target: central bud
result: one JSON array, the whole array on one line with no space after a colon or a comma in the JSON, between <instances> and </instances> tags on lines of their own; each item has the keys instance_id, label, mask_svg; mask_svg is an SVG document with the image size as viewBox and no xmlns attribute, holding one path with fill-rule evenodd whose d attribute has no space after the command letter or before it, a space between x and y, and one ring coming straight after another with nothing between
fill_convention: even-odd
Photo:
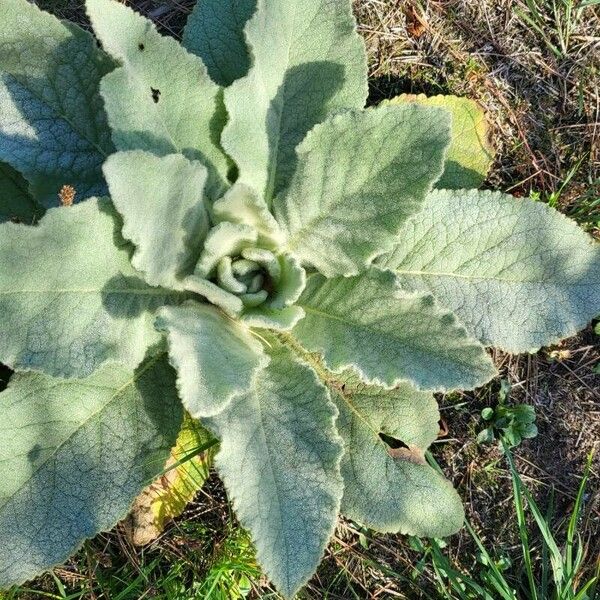
<instances>
[{"instance_id":1,"label":"central bud","mask_svg":"<svg viewBox=\"0 0 600 600\"><path fill-rule=\"evenodd\" d=\"M253 326L280 329L290 329L304 314L302 309L294 305L306 285L306 274L299 261L285 250L284 237L277 222L262 199L244 184L236 183L227 193L212 206L211 226L206 235L202 249L192 274L186 278L185 289L205 297L207 301L219 307L231 317L240 319Z\"/></svg>"},{"instance_id":2,"label":"central bud","mask_svg":"<svg viewBox=\"0 0 600 600\"><path fill-rule=\"evenodd\" d=\"M234 257L226 256L220 259L217 265L215 281L219 287L239 297L246 307L255 307L264 303L278 286L281 278L281 265L274 253L268 250L257 248L246 248L241 251L240 255Z\"/></svg>"}]
</instances>

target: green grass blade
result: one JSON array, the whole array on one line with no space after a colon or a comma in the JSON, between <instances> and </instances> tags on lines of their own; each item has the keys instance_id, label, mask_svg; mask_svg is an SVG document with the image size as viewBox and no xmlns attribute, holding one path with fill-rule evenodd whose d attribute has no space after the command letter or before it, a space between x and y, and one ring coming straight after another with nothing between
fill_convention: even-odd
<instances>
[{"instance_id":1,"label":"green grass blade","mask_svg":"<svg viewBox=\"0 0 600 600\"><path fill-rule=\"evenodd\" d=\"M538 592L534 577L531 559L531 553L528 534L526 525L525 514L522 492L523 492L522 482L515 468L512 456L508 446L502 438L502 444L510 469L514 498L513 498L517 516L519 535L521 541L522 551L531 598L533 600L538 600Z\"/></svg>"}]
</instances>

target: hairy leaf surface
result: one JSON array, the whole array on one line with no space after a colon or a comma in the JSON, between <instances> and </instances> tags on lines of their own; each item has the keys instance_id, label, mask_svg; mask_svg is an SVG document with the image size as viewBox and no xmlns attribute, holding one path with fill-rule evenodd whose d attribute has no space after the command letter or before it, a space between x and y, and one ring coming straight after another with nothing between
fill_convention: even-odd
<instances>
[{"instance_id":1,"label":"hairy leaf surface","mask_svg":"<svg viewBox=\"0 0 600 600\"><path fill-rule=\"evenodd\" d=\"M174 375L164 356L151 357L134 371L119 365L105 366L89 378L76 380L55 379L41 374L14 374L7 390L0 395L0 481L0 589L24 582L42 571L65 561L86 539L111 528L127 513L136 495L162 468L177 435L182 419L182 410L176 394Z\"/></svg>"},{"instance_id":2,"label":"hairy leaf surface","mask_svg":"<svg viewBox=\"0 0 600 600\"><path fill-rule=\"evenodd\" d=\"M220 412L235 398L247 392L258 370L263 369L269 361L263 351L261 343L251 335L247 328L226 316L214 307L191 302L179 307L165 307L159 312L158 327L167 331L171 364L175 367L178 373L178 387L183 404L190 414L196 418L212 416Z\"/></svg>"},{"instance_id":3,"label":"hairy leaf surface","mask_svg":"<svg viewBox=\"0 0 600 600\"><path fill-rule=\"evenodd\" d=\"M356 277L327 279L320 275L314 275L309 278L306 289L298 302L306 314L292 332L306 349L323 354L327 368L337 372L352 366L364 381L392 387L404 380L412 381L419 389L442 391L453 389L472 389L485 383L495 375L495 367L481 345L467 334L452 313L438 306L430 294L415 294L400 290L394 273L372 269Z\"/></svg>"},{"instance_id":4,"label":"hairy leaf surface","mask_svg":"<svg viewBox=\"0 0 600 600\"><path fill-rule=\"evenodd\" d=\"M264 199L257 194L254 190L242 183L236 182L228 192L213 205L213 216L217 223L225 221L251 226L258 232L258 244L264 248L276 249L281 245L283 238L279 225L271 213Z\"/></svg>"},{"instance_id":5,"label":"hairy leaf surface","mask_svg":"<svg viewBox=\"0 0 600 600\"><path fill-rule=\"evenodd\" d=\"M227 87L237 79L246 75L250 66L250 58L244 34L244 27L256 9L257 0L199 0L188 18L184 31L182 43L188 50L202 59L213 81L222 86Z\"/></svg>"},{"instance_id":6,"label":"hairy leaf surface","mask_svg":"<svg viewBox=\"0 0 600 600\"><path fill-rule=\"evenodd\" d=\"M10 220L16 220L25 224L34 224L44 214L44 208L35 201L31 196L28 190L28 184L21 174L7 164L0 162L0 223Z\"/></svg>"},{"instance_id":7,"label":"hairy leaf surface","mask_svg":"<svg viewBox=\"0 0 600 600\"><path fill-rule=\"evenodd\" d=\"M101 88L115 144L118 150L147 150L158 154L183 153L190 159L200 159L210 170L215 196L227 178L228 162L220 147L219 138L224 122L219 88L211 80L201 60L188 52L173 38L161 36L151 21L115 0L87 0L87 9L95 32L106 51L124 64L103 79Z\"/></svg>"},{"instance_id":8,"label":"hairy leaf surface","mask_svg":"<svg viewBox=\"0 0 600 600\"><path fill-rule=\"evenodd\" d=\"M333 2L329 0L281 0L277 2L258 0L256 12L246 25L245 34L250 47L253 63L248 75L234 82L225 92L225 102L230 118L223 135L223 145L239 167L241 181L252 187L268 201L289 182L296 163L295 148L309 130L333 111L363 107L367 95L366 58L363 41L356 31L349 1Z\"/></svg>"},{"instance_id":9,"label":"hairy leaf surface","mask_svg":"<svg viewBox=\"0 0 600 600\"><path fill-rule=\"evenodd\" d=\"M298 148L298 166L288 191L276 199L274 209L277 220L288 235L286 247L304 262L313 266L328 277L359 274L375 256L390 249L403 223L421 208L427 194L442 172L445 150L450 140L450 120L440 109L410 105L374 109L361 112L348 112L333 117L313 129Z\"/></svg>"},{"instance_id":10,"label":"hairy leaf surface","mask_svg":"<svg viewBox=\"0 0 600 600\"><path fill-rule=\"evenodd\" d=\"M574 223L546 205L494 192L440 190L431 194L424 209L408 223L399 236L396 250L381 261L384 266L395 270L403 283L417 290L431 292L443 304L455 312L463 323L485 344L499 347L510 352L531 351L573 334L600 313L600 247Z\"/></svg>"},{"instance_id":11,"label":"hairy leaf surface","mask_svg":"<svg viewBox=\"0 0 600 600\"><path fill-rule=\"evenodd\" d=\"M435 400L431 394L418 391L408 384L402 383L392 390L363 384L352 372L345 372L328 380L327 384L340 413L337 423L338 430L344 440L345 450L342 466L345 487L341 510L348 517L378 531L395 532L426 537L442 537L455 533L462 526L464 514L460 498L450 483L426 463L423 453L437 437L439 416Z\"/></svg>"},{"instance_id":12,"label":"hairy leaf surface","mask_svg":"<svg viewBox=\"0 0 600 600\"><path fill-rule=\"evenodd\" d=\"M395 98L383 102L382 105L413 103L444 108L452 114L452 133L443 173L436 184L436 188L445 189L478 188L484 182L492 163L494 152L490 142L488 127L484 111L478 103L468 98L446 95L428 97L423 94L403 94Z\"/></svg>"},{"instance_id":13,"label":"hairy leaf surface","mask_svg":"<svg viewBox=\"0 0 600 600\"><path fill-rule=\"evenodd\" d=\"M6 223L0 225L0 254L4 257L0 277L0 361L14 369L29 369L41 371L53 376L82 377L89 375L105 361L119 361L132 368L139 364L149 346L155 344L160 337L153 327L153 310L168 302L179 302L179 296L163 289L149 287L131 266L129 259L129 249L118 233L114 209L109 201L92 199L76 206L50 209L36 227Z\"/></svg>"},{"instance_id":14,"label":"hairy leaf surface","mask_svg":"<svg viewBox=\"0 0 600 600\"><path fill-rule=\"evenodd\" d=\"M343 489L339 469L342 447L334 425L336 410L325 387L319 382L313 370L298 360L274 339L269 339L271 361L250 390L230 404L221 414L204 422L221 438L221 449L216 458L216 465L224 481L241 523L251 531L259 560L265 571L283 594L291 598L315 571L334 527Z\"/></svg>"},{"instance_id":15,"label":"hairy leaf surface","mask_svg":"<svg viewBox=\"0 0 600 600\"><path fill-rule=\"evenodd\" d=\"M47 207L58 205L58 193L64 184L76 187L78 199L104 194L106 189L101 172L101 163L113 148L98 87L100 79L115 66L97 46L90 35L74 25L63 23L51 15L22 0L3 0L0 4L0 158L20 171L31 184L34 197Z\"/></svg>"},{"instance_id":16,"label":"hairy leaf surface","mask_svg":"<svg viewBox=\"0 0 600 600\"><path fill-rule=\"evenodd\" d=\"M104 171L114 205L125 220L121 234L136 245L137 249L132 259L133 266L143 273L147 282L152 285L160 285L175 289L182 288L182 278L192 273L197 262L209 227L208 216L204 201L204 190L207 179L207 170L200 162L190 161L181 155L174 154L161 157L142 151L116 152L105 162Z\"/></svg>"}]
</instances>

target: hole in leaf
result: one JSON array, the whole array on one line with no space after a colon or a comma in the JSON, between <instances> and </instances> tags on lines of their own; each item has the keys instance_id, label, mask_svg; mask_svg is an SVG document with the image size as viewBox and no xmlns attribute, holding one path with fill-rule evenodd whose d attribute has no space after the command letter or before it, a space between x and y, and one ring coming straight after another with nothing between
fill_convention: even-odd
<instances>
[{"instance_id":1,"label":"hole in leaf","mask_svg":"<svg viewBox=\"0 0 600 600\"><path fill-rule=\"evenodd\" d=\"M446 423L443 419L438 420L439 430L438 437L444 437L448 435L449 433L449 429Z\"/></svg>"},{"instance_id":2,"label":"hole in leaf","mask_svg":"<svg viewBox=\"0 0 600 600\"><path fill-rule=\"evenodd\" d=\"M3 391L7 386L11 376L13 372L10 368L0 363L0 391Z\"/></svg>"},{"instance_id":3,"label":"hole in leaf","mask_svg":"<svg viewBox=\"0 0 600 600\"><path fill-rule=\"evenodd\" d=\"M145 49L145 45L143 43L139 43L138 45L138 49L141 51L144 51Z\"/></svg>"},{"instance_id":4,"label":"hole in leaf","mask_svg":"<svg viewBox=\"0 0 600 600\"><path fill-rule=\"evenodd\" d=\"M389 456L399 461L413 463L419 465L425 465L426 462L423 450L417 446L410 446L401 440L380 432L379 437L386 445Z\"/></svg>"},{"instance_id":5,"label":"hole in leaf","mask_svg":"<svg viewBox=\"0 0 600 600\"><path fill-rule=\"evenodd\" d=\"M399 449L409 449L409 446L402 441L398 439L388 435L380 431L379 435L380 439L390 448L394 450Z\"/></svg>"},{"instance_id":6,"label":"hole in leaf","mask_svg":"<svg viewBox=\"0 0 600 600\"><path fill-rule=\"evenodd\" d=\"M154 103L158 103L160 98L161 92L159 89L156 89L151 87L151 92Z\"/></svg>"}]
</instances>

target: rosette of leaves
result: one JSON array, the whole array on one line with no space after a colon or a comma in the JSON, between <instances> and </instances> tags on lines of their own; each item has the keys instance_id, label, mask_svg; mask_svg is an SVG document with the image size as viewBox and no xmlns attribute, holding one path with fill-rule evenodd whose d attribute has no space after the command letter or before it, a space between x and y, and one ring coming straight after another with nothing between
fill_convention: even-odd
<instances>
[{"instance_id":1,"label":"rosette of leaves","mask_svg":"<svg viewBox=\"0 0 600 600\"><path fill-rule=\"evenodd\" d=\"M64 560L86 539L111 527L127 513L137 495L163 468L187 411L221 440L216 464L242 525L251 531L261 566L283 594L291 598L315 571L340 513L378 530L441 537L456 531L464 519L460 501L450 484L424 463L424 452L438 434L438 413L432 392L481 386L496 374L485 345L516 352L532 350L574 333L600 311L599 249L576 225L545 205L474 189L484 179L490 156L480 110L467 100L407 98L366 110L367 74L364 45L356 30L349 0L202 0L191 15L181 44L158 33L152 22L114 0L87 0L87 10L95 36L44 13L24 0L1 0L0 15L0 213L7 222L0 225L0 361L17 371L0 397L0 587L22 582Z\"/></svg>"}]
</instances>

